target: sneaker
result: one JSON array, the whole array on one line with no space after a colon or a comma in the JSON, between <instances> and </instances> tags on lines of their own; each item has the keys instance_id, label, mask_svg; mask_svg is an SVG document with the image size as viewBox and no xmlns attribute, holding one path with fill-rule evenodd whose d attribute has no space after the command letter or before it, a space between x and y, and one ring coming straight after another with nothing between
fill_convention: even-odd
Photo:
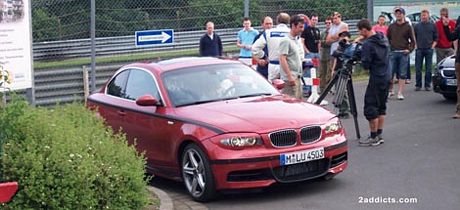
<instances>
[{"instance_id":1,"label":"sneaker","mask_svg":"<svg viewBox=\"0 0 460 210\"><path fill-rule=\"evenodd\" d=\"M390 91L389 92L388 97L392 97L394 95L394 91L392 90Z\"/></svg>"},{"instance_id":2,"label":"sneaker","mask_svg":"<svg viewBox=\"0 0 460 210\"><path fill-rule=\"evenodd\" d=\"M384 143L384 140L382 135L378 135L375 142L371 143L372 146L377 146Z\"/></svg>"},{"instance_id":3,"label":"sneaker","mask_svg":"<svg viewBox=\"0 0 460 210\"><path fill-rule=\"evenodd\" d=\"M405 82L405 84L410 84L412 82L408 79L406 79Z\"/></svg>"},{"instance_id":4,"label":"sneaker","mask_svg":"<svg viewBox=\"0 0 460 210\"><path fill-rule=\"evenodd\" d=\"M429 87L425 87L425 91L431 91L431 88Z\"/></svg>"},{"instance_id":5,"label":"sneaker","mask_svg":"<svg viewBox=\"0 0 460 210\"><path fill-rule=\"evenodd\" d=\"M421 87L417 87L416 86L415 91L420 91L421 89Z\"/></svg>"},{"instance_id":6,"label":"sneaker","mask_svg":"<svg viewBox=\"0 0 460 210\"><path fill-rule=\"evenodd\" d=\"M398 93L397 99L400 100L404 100L404 95L403 97L402 93Z\"/></svg>"},{"instance_id":7,"label":"sneaker","mask_svg":"<svg viewBox=\"0 0 460 210\"><path fill-rule=\"evenodd\" d=\"M350 118L350 114L346 112L344 113L339 113L338 117L341 119L349 119Z\"/></svg>"},{"instance_id":8,"label":"sneaker","mask_svg":"<svg viewBox=\"0 0 460 210\"><path fill-rule=\"evenodd\" d=\"M359 146L367 147L371 146L377 142L378 140L377 136L376 138L372 138L369 136L368 138L359 140Z\"/></svg>"}]
</instances>

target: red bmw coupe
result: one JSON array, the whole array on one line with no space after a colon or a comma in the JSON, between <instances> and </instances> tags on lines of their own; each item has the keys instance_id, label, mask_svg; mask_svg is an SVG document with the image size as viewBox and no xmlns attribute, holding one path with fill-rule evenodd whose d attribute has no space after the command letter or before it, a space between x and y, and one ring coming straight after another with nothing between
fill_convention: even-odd
<instances>
[{"instance_id":1,"label":"red bmw coupe","mask_svg":"<svg viewBox=\"0 0 460 210\"><path fill-rule=\"evenodd\" d=\"M344 129L336 116L324 108L285 96L254 70L236 61L223 60L215 58L181 58L154 63L137 63L125 66L118 70L99 92L91 95L88 100L88 107L96 110L116 132L121 128L126 134L130 143L136 140L136 146L139 152L145 152L148 171L158 176L183 181L188 192L195 200L204 201L211 199L217 190L267 187L277 182L284 183L301 181L321 177L330 178L347 168L347 142Z\"/></svg>"}]
</instances>

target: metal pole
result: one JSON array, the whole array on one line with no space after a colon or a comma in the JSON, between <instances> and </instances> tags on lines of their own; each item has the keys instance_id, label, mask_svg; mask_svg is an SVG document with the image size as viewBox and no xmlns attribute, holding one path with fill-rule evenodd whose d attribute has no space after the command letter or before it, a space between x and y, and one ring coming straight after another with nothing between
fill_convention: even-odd
<instances>
[{"instance_id":1,"label":"metal pole","mask_svg":"<svg viewBox=\"0 0 460 210\"><path fill-rule=\"evenodd\" d=\"M249 0L244 0L244 17L248 18L249 16Z\"/></svg>"},{"instance_id":2,"label":"metal pole","mask_svg":"<svg viewBox=\"0 0 460 210\"><path fill-rule=\"evenodd\" d=\"M95 42L95 23L96 15L95 17L96 5L95 0L90 0L91 2L91 19L90 23L91 43L91 91L95 91L96 89L96 61Z\"/></svg>"},{"instance_id":3,"label":"metal pole","mask_svg":"<svg viewBox=\"0 0 460 210\"><path fill-rule=\"evenodd\" d=\"M367 16L370 21L373 21L373 17L374 19L373 14L374 4L373 0L367 0Z\"/></svg>"}]
</instances>

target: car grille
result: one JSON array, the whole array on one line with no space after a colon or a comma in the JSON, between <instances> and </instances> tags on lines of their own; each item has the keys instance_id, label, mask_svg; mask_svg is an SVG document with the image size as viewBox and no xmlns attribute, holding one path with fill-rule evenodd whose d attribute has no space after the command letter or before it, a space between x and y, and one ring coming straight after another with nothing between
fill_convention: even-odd
<instances>
[{"instance_id":1,"label":"car grille","mask_svg":"<svg viewBox=\"0 0 460 210\"><path fill-rule=\"evenodd\" d=\"M311 127L306 127L301 129L301 142L304 143L309 143L313 142L317 140L321 137L321 131L322 131L320 126L315 126Z\"/></svg>"},{"instance_id":2,"label":"car grille","mask_svg":"<svg viewBox=\"0 0 460 210\"><path fill-rule=\"evenodd\" d=\"M295 130L282 130L284 131L279 131L271 133L269 135L270 140L274 147L281 147L292 146L296 144L297 140L297 134Z\"/></svg>"},{"instance_id":3,"label":"car grille","mask_svg":"<svg viewBox=\"0 0 460 210\"><path fill-rule=\"evenodd\" d=\"M310 179L318 177L326 173L329 168L330 161L327 157L322 159L307 162L290 165L285 166L281 166L273 169L273 174L278 181L283 182L290 182Z\"/></svg>"},{"instance_id":4,"label":"car grille","mask_svg":"<svg viewBox=\"0 0 460 210\"><path fill-rule=\"evenodd\" d=\"M455 70L449 70L445 69L441 71L443 72L442 73L443 77L446 77L451 78L455 77Z\"/></svg>"}]
</instances>

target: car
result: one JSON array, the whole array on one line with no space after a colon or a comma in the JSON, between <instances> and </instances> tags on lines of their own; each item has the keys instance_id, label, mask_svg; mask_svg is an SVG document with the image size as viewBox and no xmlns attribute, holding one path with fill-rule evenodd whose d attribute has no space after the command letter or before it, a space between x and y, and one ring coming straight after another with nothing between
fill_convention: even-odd
<instances>
[{"instance_id":1,"label":"car","mask_svg":"<svg viewBox=\"0 0 460 210\"><path fill-rule=\"evenodd\" d=\"M87 107L96 111L114 131L122 130L126 135L130 144L134 144L138 151L144 153L147 160L146 171L157 176L184 182L186 190L195 201L207 201L211 199L221 190L230 190L267 187L277 183L287 183L319 178L330 178L346 169L348 165L348 147L344 129L338 117L325 108L280 94L278 90L284 86L284 82L276 79L272 84L251 68L237 61L214 58L187 57L168 60L155 63L135 63L120 68L98 92L89 96Z\"/></svg>"},{"instance_id":2,"label":"car","mask_svg":"<svg viewBox=\"0 0 460 210\"><path fill-rule=\"evenodd\" d=\"M406 19L410 21L411 24L415 24L419 22L420 22L421 18L421 13L419 12L415 12L417 13L413 13L406 15ZM381 14L386 16L391 24L392 23L397 19L394 16L394 14L389 12L381 12ZM435 15L431 15L430 17L430 21L434 23L440 19L439 16Z\"/></svg>"},{"instance_id":3,"label":"car","mask_svg":"<svg viewBox=\"0 0 460 210\"><path fill-rule=\"evenodd\" d=\"M457 88L457 79L455 73L455 55L446 58L441 61L436 67L435 71L432 75L433 88L434 92L441 94L448 100L457 100L457 96L456 92Z\"/></svg>"}]
</instances>

